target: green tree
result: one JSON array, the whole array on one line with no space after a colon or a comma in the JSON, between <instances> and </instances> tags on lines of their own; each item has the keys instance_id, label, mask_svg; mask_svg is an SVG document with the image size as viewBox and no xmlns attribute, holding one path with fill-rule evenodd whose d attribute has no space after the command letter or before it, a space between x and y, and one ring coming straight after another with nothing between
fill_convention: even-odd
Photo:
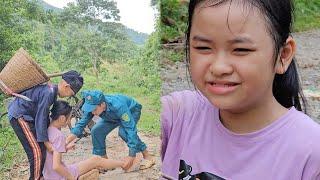
<instances>
[{"instance_id":1,"label":"green tree","mask_svg":"<svg viewBox=\"0 0 320 180\"><path fill-rule=\"evenodd\" d=\"M71 34L79 37L77 38L70 39L71 45L69 50L78 50L74 52L82 52L73 54L75 58L85 57L85 59L89 58L89 62L90 61L97 79L98 79L99 66L104 58L106 58L105 48L108 41L103 35L103 30L104 22L101 20L108 20L112 19L116 21L120 20L119 12L115 2L111 0L77 0L76 3L69 3L60 16L61 22L65 24L68 22L72 22L76 24L82 24L86 29L78 28L80 31L75 34Z\"/></svg>"}]
</instances>

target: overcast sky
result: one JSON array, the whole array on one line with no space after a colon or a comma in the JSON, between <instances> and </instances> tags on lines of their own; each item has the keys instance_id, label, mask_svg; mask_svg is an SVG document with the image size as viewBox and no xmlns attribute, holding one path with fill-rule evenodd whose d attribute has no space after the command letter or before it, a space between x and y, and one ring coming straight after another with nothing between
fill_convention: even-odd
<instances>
[{"instance_id":1,"label":"overcast sky","mask_svg":"<svg viewBox=\"0 0 320 180\"><path fill-rule=\"evenodd\" d=\"M128 27L137 31L140 32L148 33L149 34L154 31L154 28L155 12L151 6L150 5L150 1L152 0L114 0L117 2L117 6L120 11L120 22ZM66 3L73 2L74 2L74 0L43 0L47 3L56 7L62 8L68 4Z\"/></svg>"}]
</instances>

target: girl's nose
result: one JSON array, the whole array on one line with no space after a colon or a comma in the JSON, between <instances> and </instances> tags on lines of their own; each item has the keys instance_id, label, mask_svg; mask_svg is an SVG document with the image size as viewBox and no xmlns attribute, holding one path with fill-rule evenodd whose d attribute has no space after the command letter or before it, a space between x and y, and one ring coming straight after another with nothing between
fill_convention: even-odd
<instances>
[{"instance_id":1,"label":"girl's nose","mask_svg":"<svg viewBox=\"0 0 320 180\"><path fill-rule=\"evenodd\" d=\"M227 55L221 54L216 55L218 56L213 57L209 68L210 73L215 76L219 77L232 74L234 70L232 65L231 63L226 56Z\"/></svg>"}]
</instances>

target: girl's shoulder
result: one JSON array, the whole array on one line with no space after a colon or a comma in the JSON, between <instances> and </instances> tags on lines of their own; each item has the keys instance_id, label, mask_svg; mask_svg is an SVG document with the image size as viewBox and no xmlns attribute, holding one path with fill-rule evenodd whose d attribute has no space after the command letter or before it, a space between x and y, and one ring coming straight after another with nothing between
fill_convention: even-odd
<instances>
[{"instance_id":1,"label":"girl's shoulder","mask_svg":"<svg viewBox=\"0 0 320 180\"><path fill-rule=\"evenodd\" d=\"M64 134L61 132L62 131L54 127L50 126L49 126L47 131L48 133L48 137L50 142L53 143L58 141L62 141L62 140L66 139Z\"/></svg>"},{"instance_id":2,"label":"girl's shoulder","mask_svg":"<svg viewBox=\"0 0 320 180\"><path fill-rule=\"evenodd\" d=\"M320 139L320 125L318 121L314 120L310 117L304 113L295 109L292 109L294 110L289 112L291 112L290 117L295 120L293 121L295 122L294 124L297 130L297 132L301 132L306 138L310 138L315 137ZM320 143L319 144L320 146Z\"/></svg>"},{"instance_id":3,"label":"girl's shoulder","mask_svg":"<svg viewBox=\"0 0 320 180\"><path fill-rule=\"evenodd\" d=\"M173 92L167 95L161 97L161 100L162 108L167 108L183 110L190 110L200 106L212 106L208 101L201 93L200 91L182 90L184 91L179 91Z\"/></svg>"},{"instance_id":4,"label":"girl's shoulder","mask_svg":"<svg viewBox=\"0 0 320 180\"><path fill-rule=\"evenodd\" d=\"M174 124L178 126L183 126L196 119L193 117L199 117L204 114L208 114L214 111L216 108L212 105L208 101L201 93L202 92L196 91L185 90L183 91L177 91L161 97L161 104L162 108L161 113L161 123L163 127L173 128Z\"/></svg>"},{"instance_id":5,"label":"girl's shoulder","mask_svg":"<svg viewBox=\"0 0 320 180\"><path fill-rule=\"evenodd\" d=\"M291 117L293 121L293 124L291 130L291 138L297 143L296 146L297 148L302 149L309 152L310 160L317 160L317 165L319 165L320 167L320 142L319 144L320 136L320 122L316 121L312 119L307 115L300 111L294 109L294 111L291 111ZM319 168L319 172L320 174L320 170Z\"/></svg>"}]
</instances>

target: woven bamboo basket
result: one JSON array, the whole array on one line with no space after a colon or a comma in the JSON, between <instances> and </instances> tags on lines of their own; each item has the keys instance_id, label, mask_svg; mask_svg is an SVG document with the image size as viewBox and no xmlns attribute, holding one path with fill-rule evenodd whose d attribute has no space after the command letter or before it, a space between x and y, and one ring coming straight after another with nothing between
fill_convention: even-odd
<instances>
[{"instance_id":1,"label":"woven bamboo basket","mask_svg":"<svg viewBox=\"0 0 320 180\"><path fill-rule=\"evenodd\" d=\"M10 89L15 93L19 93L25 90L46 82L49 81L49 77L32 58L23 48L20 48L15 54L9 61L0 73L0 80ZM5 92L5 88L4 86L0 84L0 87L3 92Z\"/></svg>"}]
</instances>

